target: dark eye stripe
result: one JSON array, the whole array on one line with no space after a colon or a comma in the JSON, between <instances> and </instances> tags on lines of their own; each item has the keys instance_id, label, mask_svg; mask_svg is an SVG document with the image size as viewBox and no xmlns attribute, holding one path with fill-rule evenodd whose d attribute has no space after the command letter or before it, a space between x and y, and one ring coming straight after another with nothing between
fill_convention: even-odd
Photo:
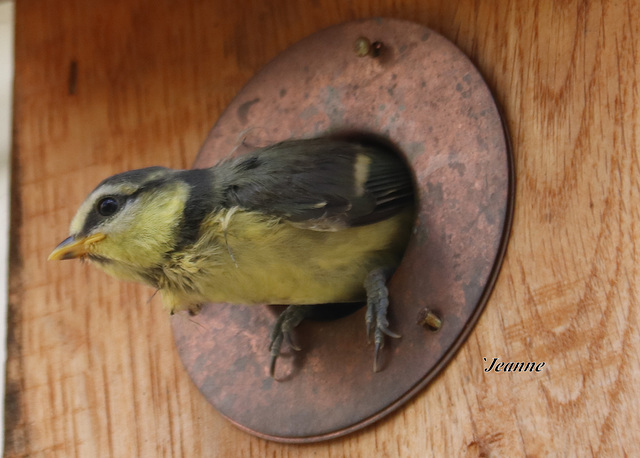
<instances>
[{"instance_id":1,"label":"dark eye stripe","mask_svg":"<svg viewBox=\"0 0 640 458\"><path fill-rule=\"evenodd\" d=\"M141 195L148 192L152 192L166 184L167 180L166 178L160 178L143 184L133 192L129 194L113 194L104 196L97 201L94 208L87 216L80 235L84 235L88 234L94 229L105 221L105 218L115 215L118 211L124 207L129 201L137 199ZM111 213L107 212L104 213L100 211L101 203L108 199L116 200L117 210Z\"/></svg>"},{"instance_id":2,"label":"dark eye stripe","mask_svg":"<svg viewBox=\"0 0 640 458\"><path fill-rule=\"evenodd\" d=\"M80 235L87 235L94 229L105 221L105 219L115 214L119 210L124 207L128 197L124 195L117 195L112 195L104 196L95 202L94 207L87 216Z\"/></svg>"}]
</instances>

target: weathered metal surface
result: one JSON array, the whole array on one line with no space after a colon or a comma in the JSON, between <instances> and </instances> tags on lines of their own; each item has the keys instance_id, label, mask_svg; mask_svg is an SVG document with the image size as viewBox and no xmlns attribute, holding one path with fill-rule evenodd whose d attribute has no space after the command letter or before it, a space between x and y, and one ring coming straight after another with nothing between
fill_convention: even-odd
<instances>
[{"instance_id":1,"label":"weathered metal surface","mask_svg":"<svg viewBox=\"0 0 640 458\"><path fill-rule=\"evenodd\" d=\"M403 336L400 340L388 339L381 356L382 372L372 373L373 346L367 343L363 309L335 321L305 322L298 327L294 338L303 349L300 353L286 350L278 362L276 381L269 376L269 337L276 318L271 307L210 304L196 317L173 317L174 336L184 365L207 400L240 428L263 437L284 442L306 442L333 438L363 427L392 412L416 394L442 369L468 335L486 303L502 260L511 219L513 184L511 157L501 119L489 89L471 62L452 43L421 25L399 20L377 19L349 23L320 31L283 52L252 79L230 105L205 141L193 167L205 167L242 150L291 138L310 137L338 131L364 131L383 135L398 145L413 169L418 195L418 213L413 237L402 264L391 281L390 327ZM360 36L377 45L379 56L358 57L354 45ZM437 333L418 322L428 308L442 321Z\"/></svg>"}]
</instances>

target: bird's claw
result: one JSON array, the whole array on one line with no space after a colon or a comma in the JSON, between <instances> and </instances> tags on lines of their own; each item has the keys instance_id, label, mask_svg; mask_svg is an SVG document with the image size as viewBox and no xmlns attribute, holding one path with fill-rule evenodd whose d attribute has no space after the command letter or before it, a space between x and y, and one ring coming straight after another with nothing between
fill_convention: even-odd
<instances>
[{"instance_id":1,"label":"bird's claw","mask_svg":"<svg viewBox=\"0 0 640 458\"><path fill-rule=\"evenodd\" d=\"M375 345L373 369L374 373L378 371L378 356L380 351L384 346L384 339L385 335L393 338L399 338L402 336L388 329L387 309L389 304L388 291L386 284L389 273L384 269L376 269L369 273L364 284L367 294L367 310L365 316L367 331L367 337L370 343L372 333Z\"/></svg>"},{"instance_id":2,"label":"bird's claw","mask_svg":"<svg viewBox=\"0 0 640 458\"><path fill-rule=\"evenodd\" d=\"M269 349L271 356L269 374L273 379L277 360L280 354L280 350L284 340L291 348L296 351L300 351L302 349L294 343L291 337L292 332L295 327L299 325L306 315L304 307L295 305L290 305L280 314L272 331Z\"/></svg>"}]
</instances>

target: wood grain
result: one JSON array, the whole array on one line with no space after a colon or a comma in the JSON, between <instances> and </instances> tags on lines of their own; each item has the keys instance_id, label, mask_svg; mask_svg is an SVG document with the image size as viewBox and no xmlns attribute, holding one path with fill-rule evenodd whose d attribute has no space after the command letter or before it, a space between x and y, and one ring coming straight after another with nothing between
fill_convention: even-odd
<instances>
[{"instance_id":1,"label":"wood grain","mask_svg":"<svg viewBox=\"0 0 640 458\"><path fill-rule=\"evenodd\" d=\"M616 455L639 455L640 335L638 330L639 142L640 4L631 0L593 2L371 1L318 0L310 2L124 0L108 2L69 0L25 0L16 3L16 66L11 241L9 360L7 378L5 455L10 456L359 456ZM174 348L168 320L149 288L120 283L81 263L46 263L47 254L63 236L77 205L99 180L114 172L155 164L188 168L213 122L242 85L273 56L306 35L338 22L369 16L387 16L415 20L445 35L470 56L484 74L504 112L514 146L517 182L515 219L507 257L494 292L475 331L443 374L407 407L378 424L343 439L309 446L279 445L248 436L228 423L203 400L183 369ZM545 361L543 373L486 373L483 357L512 361Z\"/></svg>"}]
</instances>

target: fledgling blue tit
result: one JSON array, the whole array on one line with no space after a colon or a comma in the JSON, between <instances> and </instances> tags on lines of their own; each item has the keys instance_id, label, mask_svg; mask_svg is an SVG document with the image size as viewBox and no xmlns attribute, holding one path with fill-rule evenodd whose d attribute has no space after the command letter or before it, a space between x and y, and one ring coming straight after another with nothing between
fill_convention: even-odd
<instances>
[{"instance_id":1,"label":"fledgling blue tit","mask_svg":"<svg viewBox=\"0 0 640 458\"><path fill-rule=\"evenodd\" d=\"M305 316L305 305L367 301L366 326L375 343L374 370L385 335L400 337L388 329L387 313L388 297L386 282L401 259L411 231L414 216L412 178L402 160L379 144L327 138L283 141L240 157L226 160L208 169L177 170L160 167L152 167L120 173L102 181L81 205L70 225L70 235L48 257L52 260L85 258L116 278L149 284L161 293L164 305L171 313L185 309L195 314L203 303L213 302L289 305L277 321L271 340L271 375L282 343Z\"/></svg>"}]
</instances>

